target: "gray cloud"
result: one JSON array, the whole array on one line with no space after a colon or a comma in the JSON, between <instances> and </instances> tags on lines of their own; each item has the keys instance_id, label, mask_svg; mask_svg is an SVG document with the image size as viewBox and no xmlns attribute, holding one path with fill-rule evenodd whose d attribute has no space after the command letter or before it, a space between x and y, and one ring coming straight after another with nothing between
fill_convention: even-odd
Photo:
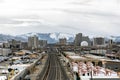
<instances>
[{"instance_id":1,"label":"gray cloud","mask_svg":"<svg viewBox=\"0 0 120 80\"><path fill-rule=\"evenodd\" d=\"M0 33L16 34L20 34L30 32L65 32L74 33L82 32L89 35L98 34L103 35L101 34L108 35L119 35L120 26L119 28L120 22L120 13L119 8L120 10L119 4L120 4L119 0L65 0L67 1L63 0L59 1L60 0L49 0L51 1L45 0L23 0L25 1L18 0L18 2L17 2L14 0L12 0L16 3L9 3L9 0L6 0L6 2L0 4L4 4L2 6L0 5L1 9L0 18ZM5 6L8 5L10 6ZM18 3L19 1L19 5Z\"/></svg>"},{"instance_id":2,"label":"gray cloud","mask_svg":"<svg viewBox=\"0 0 120 80\"><path fill-rule=\"evenodd\" d=\"M77 0L79 1L74 2L76 1L72 2L68 3L70 4L77 5L89 5L89 2L93 1L91 0L81 0L83 1Z\"/></svg>"}]
</instances>

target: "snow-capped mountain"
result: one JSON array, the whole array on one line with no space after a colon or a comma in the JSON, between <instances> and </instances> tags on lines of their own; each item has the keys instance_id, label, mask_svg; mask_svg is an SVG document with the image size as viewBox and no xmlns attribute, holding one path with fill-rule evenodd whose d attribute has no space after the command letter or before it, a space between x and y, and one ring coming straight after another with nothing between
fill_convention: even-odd
<instances>
[{"instance_id":1,"label":"snow-capped mountain","mask_svg":"<svg viewBox=\"0 0 120 80\"><path fill-rule=\"evenodd\" d=\"M26 39L31 36L35 36L33 35L39 36L37 37L41 40L48 40L48 43L54 43L58 42L59 38L65 38L70 42L72 42L74 39L74 35L73 34L65 33L58 33L54 32L56 33L30 33L19 35L18 36L18 37L22 37L22 38Z\"/></svg>"},{"instance_id":2,"label":"snow-capped mountain","mask_svg":"<svg viewBox=\"0 0 120 80\"><path fill-rule=\"evenodd\" d=\"M29 33L15 36L10 35L0 34L0 42L7 41L13 39L20 40L24 42L26 42L28 39L28 37L36 35L40 40L48 40L48 43L54 43L58 42L59 38L65 38L70 42L72 42L74 39L74 35L73 34L65 33L36 33L32 32L34 33Z\"/></svg>"},{"instance_id":3,"label":"snow-capped mountain","mask_svg":"<svg viewBox=\"0 0 120 80\"><path fill-rule=\"evenodd\" d=\"M24 41L26 41L26 39L21 37L15 36L10 35L0 34L0 42L5 42L9 40L14 39Z\"/></svg>"},{"instance_id":4,"label":"snow-capped mountain","mask_svg":"<svg viewBox=\"0 0 120 80\"><path fill-rule=\"evenodd\" d=\"M59 41L59 38L66 38L68 42L73 42L75 37L75 35L74 34L64 33L59 33L61 32L57 33L56 32L54 33L39 33L31 32L33 33L28 33L20 35L14 36L10 35L0 34L0 42L7 41L13 39L20 40L24 42L26 42L28 39L28 37L36 35L37 37L38 35L39 40L47 40L49 44L50 43L55 43ZM120 36L108 36L110 37L105 37L105 40L107 40L111 39L115 42L120 42Z\"/></svg>"},{"instance_id":5,"label":"snow-capped mountain","mask_svg":"<svg viewBox=\"0 0 120 80\"><path fill-rule=\"evenodd\" d=\"M114 41L116 42L120 42L120 36L111 36Z\"/></svg>"}]
</instances>

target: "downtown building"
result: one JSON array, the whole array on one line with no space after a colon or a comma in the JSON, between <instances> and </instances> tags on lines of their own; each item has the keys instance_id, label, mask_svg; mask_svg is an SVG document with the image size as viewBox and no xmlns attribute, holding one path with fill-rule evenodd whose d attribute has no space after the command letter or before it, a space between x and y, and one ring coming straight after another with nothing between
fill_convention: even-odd
<instances>
[{"instance_id":1,"label":"downtown building","mask_svg":"<svg viewBox=\"0 0 120 80\"><path fill-rule=\"evenodd\" d=\"M60 38L59 41L59 45L67 45L67 39L65 38Z\"/></svg>"},{"instance_id":2,"label":"downtown building","mask_svg":"<svg viewBox=\"0 0 120 80\"><path fill-rule=\"evenodd\" d=\"M5 56L7 56L11 54L12 52L12 50L7 48L0 48L0 55Z\"/></svg>"},{"instance_id":3,"label":"downtown building","mask_svg":"<svg viewBox=\"0 0 120 80\"><path fill-rule=\"evenodd\" d=\"M74 46L90 46L91 44L91 42L88 36L83 36L82 33L77 33L79 34L76 34L74 42Z\"/></svg>"},{"instance_id":4,"label":"downtown building","mask_svg":"<svg viewBox=\"0 0 120 80\"><path fill-rule=\"evenodd\" d=\"M37 49L39 46L39 41L37 36L35 35L31 37L28 37L28 48L33 49Z\"/></svg>"},{"instance_id":5,"label":"downtown building","mask_svg":"<svg viewBox=\"0 0 120 80\"><path fill-rule=\"evenodd\" d=\"M93 39L93 46L105 46L105 38L101 37L97 37Z\"/></svg>"},{"instance_id":6,"label":"downtown building","mask_svg":"<svg viewBox=\"0 0 120 80\"><path fill-rule=\"evenodd\" d=\"M8 45L10 48L11 49L21 49L21 41L17 41L19 40L11 39L13 40L8 41ZM7 45L6 44L6 46L7 46Z\"/></svg>"},{"instance_id":7,"label":"downtown building","mask_svg":"<svg viewBox=\"0 0 120 80\"><path fill-rule=\"evenodd\" d=\"M12 51L13 52L16 51L20 50L21 48L22 50L22 42L18 40L12 39L10 40L9 40L6 42L2 43L1 49L2 47L1 51L3 51L3 54L7 55L7 54ZM11 51L10 51L10 50L11 50Z\"/></svg>"},{"instance_id":8,"label":"downtown building","mask_svg":"<svg viewBox=\"0 0 120 80\"><path fill-rule=\"evenodd\" d=\"M42 48L47 46L47 40L39 40L39 47L43 47Z\"/></svg>"}]
</instances>

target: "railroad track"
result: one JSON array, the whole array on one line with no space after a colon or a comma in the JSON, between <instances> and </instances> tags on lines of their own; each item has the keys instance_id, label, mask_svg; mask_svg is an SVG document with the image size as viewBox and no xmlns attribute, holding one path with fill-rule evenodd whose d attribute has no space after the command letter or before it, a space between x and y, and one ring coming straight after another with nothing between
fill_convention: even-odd
<instances>
[{"instance_id":1,"label":"railroad track","mask_svg":"<svg viewBox=\"0 0 120 80\"><path fill-rule=\"evenodd\" d=\"M69 78L67 76L65 71L64 70L64 69L61 64L56 54L49 54L48 57L48 59L42 72L39 76L40 77L36 80L69 80Z\"/></svg>"}]
</instances>

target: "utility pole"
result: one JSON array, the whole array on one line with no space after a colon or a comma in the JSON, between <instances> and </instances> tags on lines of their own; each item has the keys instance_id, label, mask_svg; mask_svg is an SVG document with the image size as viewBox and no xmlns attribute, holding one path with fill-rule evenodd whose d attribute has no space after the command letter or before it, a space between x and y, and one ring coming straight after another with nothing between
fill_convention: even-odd
<instances>
[{"instance_id":1,"label":"utility pole","mask_svg":"<svg viewBox=\"0 0 120 80\"><path fill-rule=\"evenodd\" d=\"M91 79L89 80L93 80L92 69L91 72Z\"/></svg>"}]
</instances>

